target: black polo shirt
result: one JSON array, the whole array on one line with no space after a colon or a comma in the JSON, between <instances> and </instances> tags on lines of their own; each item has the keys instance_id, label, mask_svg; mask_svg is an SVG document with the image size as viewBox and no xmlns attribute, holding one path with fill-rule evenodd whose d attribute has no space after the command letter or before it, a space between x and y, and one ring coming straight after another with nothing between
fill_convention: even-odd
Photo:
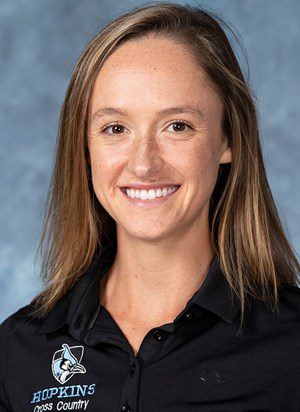
<instances>
[{"instance_id":1,"label":"black polo shirt","mask_svg":"<svg viewBox=\"0 0 300 412\"><path fill-rule=\"evenodd\" d=\"M144 412L231 412L270 411L293 412L300 411L300 335L299 331L300 299L299 288L285 285L280 288L280 313L272 312L265 304L251 300L246 308L246 324L238 335L239 319L239 307L236 300L234 307L230 307L229 290L216 258L212 264L204 282L172 323L157 325L147 333L136 357L125 336L105 307L99 305L99 279L109 268L114 258L114 252L106 247L75 285L59 302L45 319L36 319L28 315L31 306L27 306L8 318L0 328L0 411L11 411L18 412L37 411Z\"/></svg>"}]
</instances>

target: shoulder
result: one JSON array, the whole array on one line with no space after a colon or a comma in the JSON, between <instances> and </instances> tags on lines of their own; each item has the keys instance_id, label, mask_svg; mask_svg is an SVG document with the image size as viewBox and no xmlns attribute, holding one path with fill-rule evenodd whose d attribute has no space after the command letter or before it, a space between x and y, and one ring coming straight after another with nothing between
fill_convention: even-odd
<instances>
[{"instance_id":1,"label":"shoulder","mask_svg":"<svg viewBox=\"0 0 300 412\"><path fill-rule=\"evenodd\" d=\"M278 301L279 315L284 322L289 323L300 323L300 288L297 286L282 284L278 291Z\"/></svg>"},{"instance_id":2,"label":"shoulder","mask_svg":"<svg viewBox=\"0 0 300 412\"><path fill-rule=\"evenodd\" d=\"M12 360L16 360L17 356L27 344L28 340L32 341L36 331L40 324L39 320L34 318L31 314L34 307L30 304L21 308L3 321L0 326L0 409L5 406L6 410L8 410L8 389L12 368Z\"/></svg>"},{"instance_id":3,"label":"shoulder","mask_svg":"<svg viewBox=\"0 0 300 412\"><path fill-rule=\"evenodd\" d=\"M279 293L282 300L282 303L287 306L292 310L294 310L299 311L300 307L300 287L286 284L283 284L279 289Z\"/></svg>"},{"instance_id":4,"label":"shoulder","mask_svg":"<svg viewBox=\"0 0 300 412\"><path fill-rule=\"evenodd\" d=\"M274 335L284 335L296 338L300 348L300 289L298 286L283 284L278 288L278 306L271 302L268 303L252 299L247 317L251 328L258 336Z\"/></svg>"},{"instance_id":5,"label":"shoulder","mask_svg":"<svg viewBox=\"0 0 300 412\"><path fill-rule=\"evenodd\" d=\"M10 342L16 335L23 334L23 335L29 332L33 333L40 327L41 323L41 319L34 317L32 313L34 308L33 304L28 304L6 318L0 325L0 345L2 348L9 345Z\"/></svg>"}]
</instances>

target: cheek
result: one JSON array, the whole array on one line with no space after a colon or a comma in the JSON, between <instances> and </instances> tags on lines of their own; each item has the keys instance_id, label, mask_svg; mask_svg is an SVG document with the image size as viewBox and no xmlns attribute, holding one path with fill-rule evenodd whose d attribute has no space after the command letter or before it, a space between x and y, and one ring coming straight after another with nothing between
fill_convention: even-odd
<instances>
[{"instance_id":1,"label":"cheek","mask_svg":"<svg viewBox=\"0 0 300 412\"><path fill-rule=\"evenodd\" d=\"M97 146L90 146L90 152L91 168L93 180L95 184L99 185L105 182L109 183L110 179L114 174L114 172L119 162L119 159L115 152L113 155L112 152L109 148L104 148L99 145Z\"/></svg>"},{"instance_id":2,"label":"cheek","mask_svg":"<svg viewBox=\"0 0 300 412\"><path fill-rule=\"evenodd\" d=\"M111 179L111 173L112 169L110 164L111 162L111 157L104 154L102 150L98 147L90 147L90 159L92 180L93 188L96 195L101 204L105 204L105 195L106 187Z\"/></svg>"},{"instance_id":3,"label":"cheek","mask_svg":"<svg viewBox=\"0 0 300 412\"><path fill-rule=\"evenodd\" d=\"M107 211L111 215L110 201L116 194L116 183L121 173L124 162L124 156L113 148L111 147L107 147L95 144L89 147L91 167L92 183L95 194L98 200Z\"/></svg>"},{"instance_id":4,"label":"cheek","mask_svg":"<svg viewBox=\"0 0 300 412\"><path fill-rule=\"evenodd\" d=\"M186 151L182 153L182 156L178 157L179 166L180 170L184 173L184 177L189 183L189 181L197 184L201 186L210 186L214 179L218 169L218 165L213 148L205 145L200 145L190 150ZM195 190L198 188L195 186Z\"/></svg>"}]
</instances>

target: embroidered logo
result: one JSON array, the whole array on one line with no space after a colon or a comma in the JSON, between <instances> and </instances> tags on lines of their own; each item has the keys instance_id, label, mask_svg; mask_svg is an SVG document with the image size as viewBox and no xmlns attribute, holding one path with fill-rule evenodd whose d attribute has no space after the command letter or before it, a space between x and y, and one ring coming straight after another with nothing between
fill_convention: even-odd
<instances>
[{"instance_id":1,"label":"embroidered logo","mask_svg":"<svg viewBox=\"0 0 300 412\"><path fill-rule=\"evenodd\" d=\"M84 351L83 346L73 346L71 347L64 343L62 345L63 349L56 351L53 356L52 363L52 372L54 377L59 383L63 384L73 377L73 375L77 373L84 374L86 373L86 369L81 363Z\"/></svg>"}]
</instances>

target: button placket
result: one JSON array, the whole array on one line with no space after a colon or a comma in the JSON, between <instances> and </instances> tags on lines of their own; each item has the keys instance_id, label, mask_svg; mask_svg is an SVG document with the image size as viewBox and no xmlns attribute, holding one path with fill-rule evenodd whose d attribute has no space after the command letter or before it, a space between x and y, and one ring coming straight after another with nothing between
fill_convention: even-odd
<instances>
[{"instance_id":1,"label":"button placket","mask_svg":"<svg viewBox=\"0 0 300 412\"><path fill-rule=\"evenodd\" d=\"M131 376L135 374L136 368L136 367L135 363L132 363L130 367L129 372Z\"/></svg>"},{"instance_id":2,"label":"button placket","mask_svg":"<svg viewBox=\"0 0 300 412\"><path fill-rule=\"evenodd\" d=\"M128 374L123 386L120 405L120 412L132 411L132 412L136 411L137 406L137 400L139 383L140 375L140 364L132 354L129 354L128 370Z\"/></svg>"}]
</instances>

